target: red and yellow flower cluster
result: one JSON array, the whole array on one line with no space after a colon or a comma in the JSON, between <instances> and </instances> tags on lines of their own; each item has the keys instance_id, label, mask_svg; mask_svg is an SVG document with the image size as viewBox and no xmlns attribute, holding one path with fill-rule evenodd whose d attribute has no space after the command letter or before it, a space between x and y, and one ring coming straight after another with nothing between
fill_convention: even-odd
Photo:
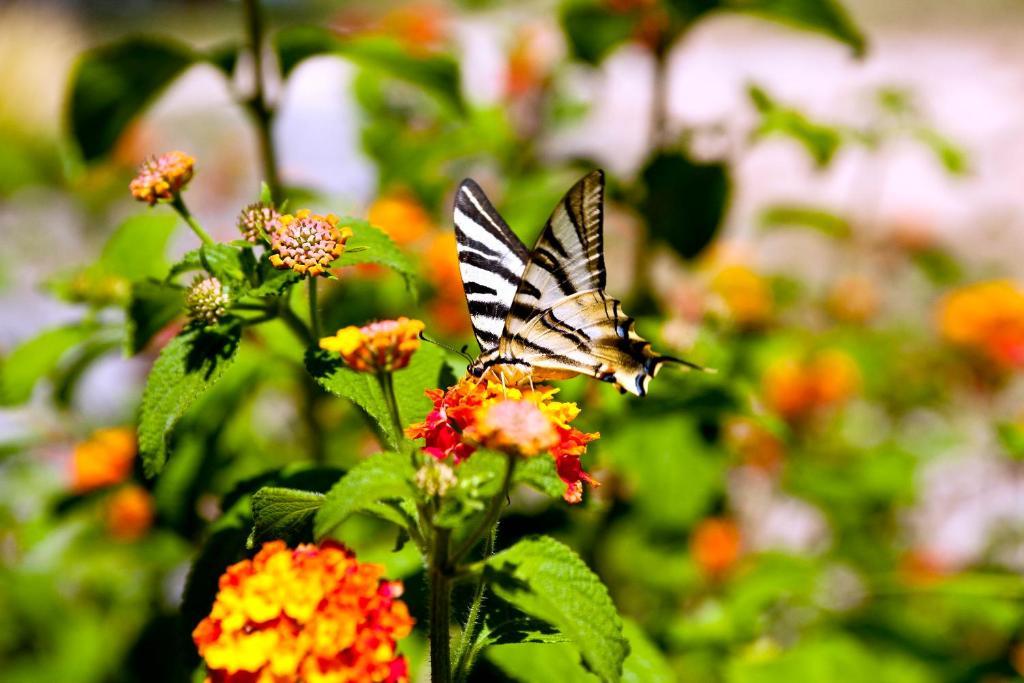
<instances>
[{"instance_id":1,"label":"red and yellow flower cluster","mask_svg":"<svg viewBox=\"0 0 1024 683\"><path fill-rule=\"evenodd\" d=\"M178 150L147 159L139 168L136 176L130 183L130 191L134 198L147 203L152 206L161 201L171 201L192 178L195 160L190 156Z\"/></svg>"},{"instance_id":2,"label":"red and yellow flower cluster","mask_svg":"<svg viewBox=\"0 0 1024 683\"><path fill-rule=\"evenodd\" d=\"M466 459L479 447L491 448L519 456L528 457L547 451L554 457L559 476L566 484L565 500L571 503L581 502L584 482L594 486L600 485L583 470L580 462L589 442L599 438L600 434L582 432L569 424L580 412L576 404L551 400L558 390L544 387L528 388L509 388L467 376L446 390L428 390L427 395L435 404L425 421L410 426L405 432L409 438L425 440L424 452L441 461L451 457L456 464Z\"/></svg>"},{"instance_id":3,"label":"red and yellow flower cluster","mask_svg":"<svg viewBox=\"0 0 1024 683\"><path fill-rule=\"evenodd\" d=\"M210 615L197 626L192 636L208 668L208 683L283 683L290 680L311 683L346 683L360 681L395 683L409 681L406 659L396 653L396 641L410 634L413 623L404 602L398 599L402 592L402 583L381 581L383 566L358 562L352 552L339 544L303 545L291 550L281 540L265 544L255 557L230 566L220 580L219 590Z\"/></svg>"},{"instance_id":4,"label":"red and yellow flower cluster","mask_svg":"<svg viewBox=\"0 0 1024 683\"><path fill-rule=\"evenodd\" d=\"M978 353L1003 368L1010 369L1024 366L1024 292L1012 282L1005 280L996 280L977 283L956 290L948 294L940 304L938 313L939 325L942 335L952 343Z\"/></svg>"},{"instance_id":5,"label":"red and yellow flower cluster","mask_svg":"<svg viewBox=\"0 0 1024 683\"><path fill-rule=\"evenodd\" d=\"M420 343L419 334L424 330L424 323L418 320L401 317L396 320L377 321L361 327L351 326L340 329L335 336L322 338L319 343L320 347L325 350L339 353L350 368L360 372L389 372L405 368L409 363L414 352L419 348Z\"/></svg>"},{"instance_id":6,"label":"red and yellow flower cluster","mask_svg":"<svg viewBox=\"0 0 1024 683\"><path fill-rule=\"evenodd\" d=\"M782 417L791 421L797 421L823 409L841 404L853 396L860 386L861 376L857 364L846 352L835 349L820 352L808 358L786 357L778 359L767 368L762 378L762 389L764 398L769 407Z\"/></svg>"}]
</instances>

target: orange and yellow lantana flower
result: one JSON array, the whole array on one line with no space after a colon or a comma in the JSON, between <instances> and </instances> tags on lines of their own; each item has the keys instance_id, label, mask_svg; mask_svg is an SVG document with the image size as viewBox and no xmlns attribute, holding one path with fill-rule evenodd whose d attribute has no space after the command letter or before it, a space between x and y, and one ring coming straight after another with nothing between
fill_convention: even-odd
<instances>
[{"instance_id":1,"label":"orange and yellow lantana flower","mask_svg":"<svg viewBox=\"0 0 1024 683\"><path fill-rule=\"evenodd\" d=\"M285 681L303 681L309 683L352 683L359 681L398 683L409 681L406 659L396 653L396 641L410 634L413 622L401 597L402 583L382 581L383 566L358 562L353 553L332 541L319 546L306 544L290 550L281 540L265 544L255 557L230 566L220 579L219 590L210 614L195 629L192 636L208 669L208 683L279 683Z\"/></svg>"},{"instance_id":2,"label":"orange and yellow lantana flower","mask_svg":"<svg viewBox=\"0 0 1024 683\"><path fill-rule=\"evenodd\" d=\"M109 428L95 431L89 438L76 446L72 455L71 464L72 489L79 493L120 483L130 476L137 451L136 433L132 428Z\"/></svg>"},{"instance_id":3,"label":"orange and yellow lantana flower","mask_svg":"<svg viewBox=\"0 0 1024 683\"><path fill-rule=\"evenodd\" d=\"M349 227L338 227L339 218L332 214L321 216L304 209L293 215L289 214L278 217L278 228L270 234L272 251L270 261L276 268L283 269L289 268L300 274L312 276L326 275L330 266L344 251L346 242L353 234Z\"/></svg>"},{"instance_id":4,"label":"orange and yellow lantana flower","mask_svg":"<svg viewBox=\"0 0 1024 683\"><path fill-rule=\"evenodd\" d=\"M335 336L320 339L319 345L322 349L340 354L347 365L354 370L361 372L388 372L405 368L409 363L414 352L419 348L420 342L419 336L425 324L418 320L401 317L396 320L377 321L361 327L351 326L340 329Z\"/></svg>"},{"instance_id":5,"label":"orange and yellow lantana flower","mask_svg":"<svg viewBox=\"0 0 1024 683\"><path fill-rule=\"evenodd\" d=\"M1008 280L998 280L977 283L955 290L947 295L939 305L938 316L940 330L944 337L954 344L974 351L1005 368L1018 368L1024 366L1024 291Z\"/></svg>"},{"instance_id":6,"label":"orange and yellow lantana flower","mask_svg":"<svg viewBox=\"0 0 1024 683\"><path fill-rule=\"evenodd\" d=\"M146 160L139 168L137 174L130 184L129 188L133 197L152 206L161 201L171 201L185 186L192 179L195 159L181 151L173 151Z\"/></svg>"},{"instance_id":7,"label":"orange and yellow lantana flower","mask_svg":"<svg viewBox=\"0 0 1024 683\"><path fill-rule=\"evenodd\" d=\"M128 541L134 540L144 535L151 527L154 517L154 502L152 496L143 488L137 485L131 485L119 488L106 503L106 527L111 536L118 539Z\"/></svg>"},{"instance_id":8,"label":"orange and yellow lantana flower","mask_svg":"<svg viewBox=\"0 0 1024 683\"><path fill-rule=\"evenodd\" d=\"M423 422L412 425L405 432L409 438L426 440L423 452L439 460L453 459L456 464L468 458L480 446L497 449L518 456L530 456L547 450L555 460L557 472L568 488L563 496L569 503L581 502L584 482L595 486L599 483L583 470L580 462L589 442L599 438L600 434L582 432L569 424L580 412L576 404L551 400L558 390L546 387L524 388L509 388L468 376L446 390L438 389L428 390L427 394L435 406ZM523 407L517 403L526 403L533 407ZM538 414L546 421L546 425L538 419Z\"/></svg>"}]
</instances>

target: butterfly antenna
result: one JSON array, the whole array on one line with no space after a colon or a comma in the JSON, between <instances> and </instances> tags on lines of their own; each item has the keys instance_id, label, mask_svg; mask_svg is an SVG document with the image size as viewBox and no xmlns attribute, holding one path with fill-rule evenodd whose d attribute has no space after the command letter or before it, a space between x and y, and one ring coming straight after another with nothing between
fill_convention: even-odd
<instances>
[{"instance_id":1,"label":"butterfly antenna","mask_svg":"<svg viewBox=\"0 0 1024 683\"><path fill-rule=\"evenodd\" d=\"M460 349L443 343L428 337L421 331L418 337L422 340L440 347L452 353L458 354L465 358L467 362L472 363L474 359L466 350L469 345L465 345Z\"/></svg>"},{"instance_id":2,"label":"butterfly antenna","mask_svg":"<svg viewBox=\"0 0 1024 683\"><path fill-rule=\"evenodd\" d=\"M693 370L710 374L717 374L718 370L713 368L708 368L686 360L675 357L664 355L659 355L657 358L658 362L669 362L676 363Z\"/></svg>"}]
</instances>

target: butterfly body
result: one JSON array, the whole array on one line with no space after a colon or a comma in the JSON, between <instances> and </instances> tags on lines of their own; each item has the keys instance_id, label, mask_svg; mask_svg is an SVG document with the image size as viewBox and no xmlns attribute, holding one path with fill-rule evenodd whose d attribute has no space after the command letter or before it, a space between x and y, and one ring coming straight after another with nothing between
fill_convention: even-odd
<instances>
[{"instance_id":1,"label":"butterfly body","mask_svg":"<svg viewBox=\"0 0 1024 683\"><path fill-rule=\"evenodd\" d=\"M475 334L482 353L468 368L469 374L509 386L587 375L613 384L621 391L644 396L649 382L663 363L671 361L697 368L688 362L657 354L635 330L633 320L622 311L620 302L605 293L606 276L603 248L603 173L597 170L577 182L556 207L532 253L518 240L473 180L465 180L457 191L454 214L460 267Z\"/></svg>"}]
</instances>

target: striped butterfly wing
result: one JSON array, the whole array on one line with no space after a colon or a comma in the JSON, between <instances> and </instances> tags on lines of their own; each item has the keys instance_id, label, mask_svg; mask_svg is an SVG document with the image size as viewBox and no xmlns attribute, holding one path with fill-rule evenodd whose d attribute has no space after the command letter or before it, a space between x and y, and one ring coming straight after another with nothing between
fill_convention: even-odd
<instances>
[{"instance_id":1,"label":"striped butterfly wing","mask_svg":"<svg viewBox=\"0 0 1024 683\"><path fill-rule=\"evenodd\" d=\"M648 343L635 332L633 319L622 313L620 301L605 295L606 274L603 250L603 209L604 177L602 171L595 171L579 181L556 207L531 255L510 308L499 346L499 355L524 362L531 367L533 379L542 380L584 374L613 383L621 390L643 396L651 379L665 361L687 362L654 353Z\"/></svg>"},{"instance_id":2,"label":"striped butterfly wing","mask_svg":"<svg viewBox=\"0 0 1024 683\"><path fill-rule=\"evenodd\" d=\"M474 333L483 355L495 350L504 331L504 326L529 258L529 252L493 207L481 189L474 181L467 179L460 184L455 199L454 218L459 264Z\"/></svg>"}]
</instances>

